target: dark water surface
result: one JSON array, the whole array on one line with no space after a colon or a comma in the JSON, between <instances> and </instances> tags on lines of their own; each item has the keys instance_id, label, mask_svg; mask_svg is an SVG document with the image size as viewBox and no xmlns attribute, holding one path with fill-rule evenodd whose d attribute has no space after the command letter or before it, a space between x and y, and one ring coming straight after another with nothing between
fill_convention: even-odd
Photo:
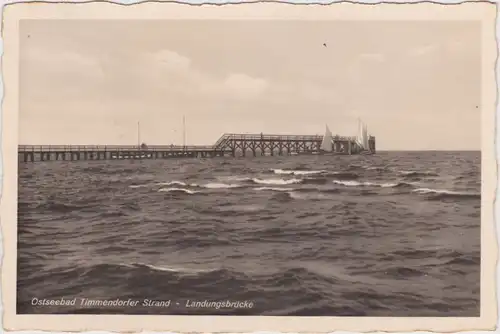
<instances>
[{"instance_id":1,"label":"dark water surface","mask_svg":"<svg viewBox=\"0 0 500 334\"><path fill-rule=\"evenodd\" d=\"M114 313L362 316L479 316L480 277L480 152L382 152L375 156L314 156L165 160L26 163L20 165L19 206L18 313ZM171 307L127 307L33 306L33 297L41 299L71 298L153 300L171 300ZM252 301L253 308L187 308L186 301Z\"/></svg>"}]
</instances>

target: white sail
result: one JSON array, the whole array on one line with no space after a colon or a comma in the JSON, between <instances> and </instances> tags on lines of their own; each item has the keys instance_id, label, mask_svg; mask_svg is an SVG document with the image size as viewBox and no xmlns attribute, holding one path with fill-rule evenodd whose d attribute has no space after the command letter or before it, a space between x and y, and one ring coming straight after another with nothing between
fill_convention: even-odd
<instances>
[{"instance_id":1,"label":"white sail","mask_svg":"<svg viewBox=\"0 0 500 334\"><path fill-rule=\"evenodd\" d=\"M328 127L329 126L326 126L326 130L321 144L320 149L327 152L331 152L332 150L332 134Z\"/></svg>"},{"instance_id":2,"label":"white sail","mask_svg":"<svg viewBox=\"0 0 500 334\"><path fill-rule=\"evenodd\" d=\"M368 126L364 125L363 130L363 138L364 142L363 143L364 148L367 149L369 148L368 137L367 127Z\"/></svg>"},{"instance_id":3,"label":"white sail","mask_svg":"<svg viewBox=\"0 0 500 334\"><path fill-rule=\"evenodd\" d=\"M362 149L366 149L365 142L365 131L363 124L359 118L358 120L358 130L357 141L360 146Z\"/></svg>"}]
</instances>

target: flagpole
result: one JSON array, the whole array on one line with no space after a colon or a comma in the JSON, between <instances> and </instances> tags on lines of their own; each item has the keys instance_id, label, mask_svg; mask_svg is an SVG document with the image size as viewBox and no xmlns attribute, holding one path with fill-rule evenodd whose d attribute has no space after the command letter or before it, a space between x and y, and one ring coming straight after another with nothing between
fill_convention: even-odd
<instances>
[{"instance_id":1,"label":"flagpole","mask_svg":"<svg viewBox=\"0 0 500 334\"><path fill-rule=\"evenodd\" d=\"M138 120L137 125L137 139L138 147L140 147L140 123Z\"/></svg>"},{"instance_id":2,"label":"flagpole","mask_svg":"<svg viewBox=\"0 0 500 334\"><path fill-rule=\"evenodd\" d=\"M186 138L185 123L185 115L183 115L183 146L185 149L186 142Z\"/></svg>"}]
</instances>

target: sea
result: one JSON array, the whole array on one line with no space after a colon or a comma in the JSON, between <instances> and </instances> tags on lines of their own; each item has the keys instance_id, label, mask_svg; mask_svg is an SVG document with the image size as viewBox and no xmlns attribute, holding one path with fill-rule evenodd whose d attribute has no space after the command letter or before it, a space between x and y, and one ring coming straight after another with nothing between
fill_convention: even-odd
<instances>
[{"instance_id":1,"label":"sea","mask_svg":"<svg viewBox=\"0 0 500 334\"><path fill-rule=\"evenodd\" d=\"M197 159L66 161L21 163L19 168L17 313L154 314L301 316L472 316L480 315L480 262L481 152L427 152L380 152L372 156L295 156Z\"/></svg>"}]
</instances>

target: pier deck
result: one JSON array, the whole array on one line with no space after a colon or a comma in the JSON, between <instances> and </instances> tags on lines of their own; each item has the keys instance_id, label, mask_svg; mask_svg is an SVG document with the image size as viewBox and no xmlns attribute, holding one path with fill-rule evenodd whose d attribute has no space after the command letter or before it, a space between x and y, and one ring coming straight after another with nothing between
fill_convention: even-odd
<instances>
[{"instance_id":1,"label":"pier deck","mask_svg":"<svg viewBox=\"0 0 500 334\"><path fill-rule=\"evenodd\" d=\"M176 145L135 145L18 145L18 157L20 162L28 162L58 160L68 160L72 161L89 160L134 159L200 158L208 158L230 156L234 157L239 156L288 155L314 153L319 151L323 135L278 135L256 134L234 134L228 133L221 136L214 145L192 145L188 146ZM339 154L359 154L362 150L356 141L356 137L333 136L333 152ZM370 136L369 145L369 151L375 154L375 138Z\"/></svg>"}]
</instances>

